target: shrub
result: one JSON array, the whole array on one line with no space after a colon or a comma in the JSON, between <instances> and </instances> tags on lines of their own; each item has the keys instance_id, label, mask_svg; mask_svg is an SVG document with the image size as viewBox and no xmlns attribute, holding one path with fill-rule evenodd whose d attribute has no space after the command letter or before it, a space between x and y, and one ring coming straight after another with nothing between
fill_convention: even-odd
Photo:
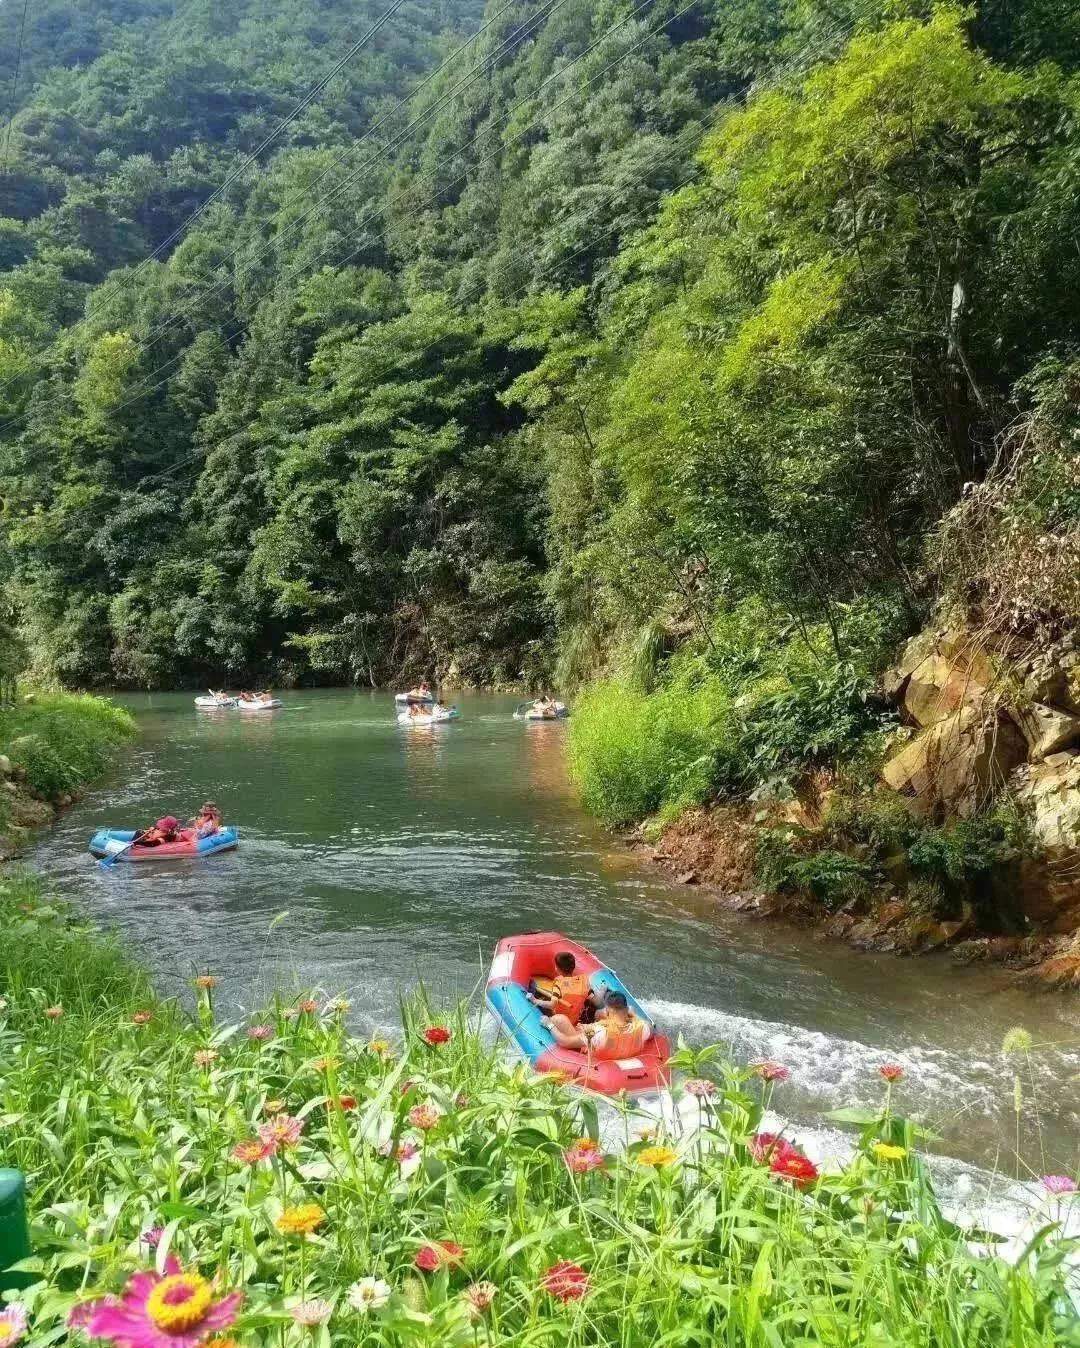
<instances>
[{"instance_id":1,"label":"shrub","mask_svg":"<svg viewBox=\"0 0 1080 1348\"><path fill-rule=\"evenodd\" d=\"M107 769L118 747L135 735L133 717L106 699L93 696L42 692L29 701L0 713L0 748L24 773L28 787L43 798L52 799L75 790Z\"/></svg>"},{"instance_id":2,"label":"shrub","mask_svg":"<svg viewBox=\"0 0 1080 1348\"><path fill-rule=\"evenodd\" d=\"M870 893L870 869L864 861L844 852L814 846L814 835L792 827L762 828L755 841L755 872L758 882L768 891L804 895L812 898L831 911L852 900L862 899Z\"/></svg>"}]
</instances>

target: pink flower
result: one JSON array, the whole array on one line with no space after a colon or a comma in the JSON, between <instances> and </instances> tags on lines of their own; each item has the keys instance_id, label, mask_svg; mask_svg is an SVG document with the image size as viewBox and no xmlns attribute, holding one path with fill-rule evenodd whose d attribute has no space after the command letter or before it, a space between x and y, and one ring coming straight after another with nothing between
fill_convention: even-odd
<instances>
[{"instance_id":1,"label":"pink flower","mask_svg":"<svg viewBox=\"0 0 1080 1348\"><path fill-rule=\"evenodd\" d=\"M297 1324L307 1328L314 1328L324 1323L330 1318L333 1308L329 1302L323 1299L311 1299L299 1303L291 1308L290 1315Z\"/></svg>"},{"instance_id":2,"label":"pink flower","mask_svg":"<svg viewBox=\"0 0 1080 1348\"><path fill-rule=\"evenodd\" d=\"M266 1155L274 1155L281 1149L289 1149L297 1145L304 1130L304 1123L303 1119L279 1113L258 1127L258 1135L266 1150Z\"/></svg>"},{"instance_id":3,"label":"pink flower","mask_svg":"<svg viewBox=\"0 0 1080 1348\"><path fill-rule=\"evenodd\" d=\"M489 1281L482 1281L468 1285L463 1295L468 1305L470 1318L476 1319L489 1309L493 1302L498 1290L495 1284Z\"/></svg>"},{"instance_id":4,"label":"pink flower","mask_svg":"<svg viewBox=\"0 0 1080 1348\"><path fill-rule=\"evenodd\" d=\"M423 1037L429 1045L436 1046L447 1043L451 1037L451 1032L443 1026L428 1026L423 1033Z\"/></svg>"},{"instance_id":5,"label":"pink flower","mask_svg":"<svg viewBox=\"0 0 1080 1348\"><path fill-rule=\"evenodd\" d=\"M422 1246L417 1252L414 1258L414 1265L423 1271L432 1272L446 1265L460 1263L465 1252L462 1246L452 1241L439 1241Z\"/></svg>"},{"instance_id":6,"label":"pink flower","mask_svg":"<svg viewBox=\"0 0 1080 1348\"><path fill-rule=\"evenodd\" d=\"M542 1279L542 1288L552 1297L564 1303L584 1298L590 1290L590 1279L586 1271L578 1265L570 1261L561 1261L548 1269Z\"/></svg>"},{"instance_id":7,"label":"pink flower","mask_svg":"<svg viewBox=\"0 0 1080 1348\"><path fill-rule=\"evenodd\" d=\"M791 1075L790 1069L781 1064L771 1060L760 1060L751 1064L751 1072L760 1077L767 1083L780 1082L786 1081Z\"/></svg>"},{"instance_id":8,"label":"pink flower","mask_svg":"<svg viewBox=\"0 0 1080 1348\"><path fill-rule=\"evenodd\" d=\"M753 1160L759 1163L767 1162L774 1153L791 1149L791 1144L777 1134L766 1132L762 1132L754 1136L748 1145Z\"/></svg>"},{"instance_id":9,"label":"pink flower","mask_svg":"<svg viewBox=\"0 0 1080 1348\"><path fill-rule=\"evenodd\" d=\"M717 1089L716 1085L712 1080L697 1078L693 1078L684 1082L684 1091L690 1095L702 1099L709 1099L715 1096Z\"/></svg>"},{"instance_id":10,"label":"pink flower","mask_svg":"<svg viewBox=\"0 0 1080 1348\"><path fill-rule=\"evenodd\" d=\"M790 1146L785 1150L775 1152L770 1161L770 1169L772 1173L782 1178L790 1180L797 1188L806 1188L819 1177L819 1172L814 1163L796 1148Z\"/></svg>"},{"instance_id":11,"label":"pink flower","mask_svg":"<svg viewBox=\"0 0 1080 1348\"><path fill-rule=\"evenodd\" d=\"M166 1262L164 1276L152 1271L143 1271L132 1276L121 1298L95 1302L87 1313L83 1326L90 1338L108 1340L119 1348L196 1348L211 1334L229 1326L235 1319L243 1298L242 1293L233 1293L215 1301L212 1285L197 1272L184 1273L178 1261L171 1255Z\"/></svg>"},{"instance_id":12,"label":"pink flower","mask_svg":"<svg viewBox=\"0 0 1080 1348\"><path fill-rule=\"evenodd\" d=\"M904 1077L904 1068L897 1064L884 1064L878 1068L881 1077L887 1082L891 1084L898 1081Z\"/></svg>"},{"instance_id":13,"label":"pink flower","mask_svg":"<svg viewBox=\"0 0 1080 1348\"><path fill-rule=\"evenodd\" d=\"M246 1032L248 1039L255 1042L263 1042L272 1038L274 1032L273 1027L267 1024L257 1024L249 1026Z\"/></svg>"},{"instance_id":14,"label":"pink flower","mask_svg":"<svg viewBox=\"0 0 1080 1348\"><path fill-rule=\"evenodd\" d=\"M13 1348L25 1335L28 1322L26 1308L20 1303L14 1302L0 1309L0 1347L5 1348Z\"/></svg>"},{"instance_id":15,"label":"pink flower","mask_svg":"<svg viewBox=\"0 0 1080 1348\"><path fill-rule=\"evenodd\" d=\"M409 1111L408 1116L410 1123L415 1127L425 1131L432 1129L437 1126L441 1117L441 1111L431 1100L414 1105Z\"/></svg>"},{"instance_id":16,"label":"pink flower","mask_svg":"<svg viewBox=\"0 0 1080 1348\"><path fill-rule=\"evenodd\" d=\"M564 1151L563 1156L567 1168L574 1174L582 1174L603 1168L606 1163L606 1158L603 1153L594 1147L583 1147L576 1145Z\"/></svg>"},{"instance_id":17,"label":"pink flower","mask_svg":"<svg viewBox=\"0 0 1080 1348\"><path fill-rule=\"evenodd\" d=\"M164 1235L164 1228L159 1226L149 1228L141 1234L140 1241L145 1244L149 1249L156 1249Z\"/></svg>"},{"instance_id":18,"label":"pink flower","mask_svg":"<svg viewBox=\"0 0 1080 1348\"><path fill-rule=\"evenodd\" d=\"M45 1009L43 1014L48 1018L52 1020L58 1020L64 1015L63 1007L59 1005L55 1005Z\"/></svg>"},{"instance_id":19,"label":"pink flower","mask_svg":"<svg viewBox=\"0 0 1080 1348\"><path fill-rule=\"evenodd\" d=\"M416 1144L408 1140L402 1140L397 1146L395 1155L398 1162L401 1163L412 1159L419 1154L419 1149Z\"/></svg>"},{"instance_id":20,"label":"pink flower","mask_svg":"<svg viewBox=\"0 0 1080 1348\"><path fill-rule=\"evenodd\" d=\"M268 1144L257 1138L241 1140L232 1149L232 1158L246 1165L254 1165L274 1154L274 1150Z\"/></svg>"},{"instance_id":21,"label":"pink flower","mask_svg":"<svg viewBox=\"0 0 1080 1348\"><path fill-rule=\"evenodd\" d=\"M1048 1193L1055 1196L1062 1196L1078 1192L1078 1183L1069 1176L1061 1175L1044 1175L1041 1179L1041 1183Z\"/></svg>"}]
</instances>

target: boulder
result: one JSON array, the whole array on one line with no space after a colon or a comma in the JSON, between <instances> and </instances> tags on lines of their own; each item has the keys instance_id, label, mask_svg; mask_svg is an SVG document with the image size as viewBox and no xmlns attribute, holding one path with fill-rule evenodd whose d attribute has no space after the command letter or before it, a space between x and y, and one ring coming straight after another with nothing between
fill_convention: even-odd
<instances>
[{"instance_id":1,"label":"boulder","mask_svg":"<svg viewBox=\"0 0 1080 1348\"><path fill-rule=\"evenodd\" d=\"M1032 829L1037 840L1045 847L1052 850L1069 850L1080 847L1080 756L1063 752L1049 754L1041 763L1026 765L1014 774L1012 784L1015 798L1029 809Z\"/></svg>"},{"instance_id":2,"label":"boulder","mask_svg":"<svg viewBox=\"0 0 1080 1348\"><path fill-rule=\"evenodd\" d=\"M928 811L939 805L963 817L972 814L998 790L1027 755L1026 742L1011 721L982 715L975 707L965 705L945 718L926 728L886 763L881 775L886 784Z\"/></svg>"},{"instance_id":3,"label":"boulder","mask_svg":"<svg viewBox=\"0 0 1080 1348\"><path fill-rule=\"evenodd\" d=\"M1039 762L1063 749L1080 742L1080 718L1053 706L1036 702L1015 711L1013 715L1022 732L1029 747L1029 756L1032 762Z\"/></svg>"},{"instance_id":4,"label":"boulder","mask_svg":"<svg viewBox=\"0 0 1080 1348\"><path fill-rule=\"evenodd\" d=\"M917 726L926 727L950 716L964 706L982 704L989 690L1000 683L1000 674L992 658L966 634L946 631L921 633L909 642L897 666L885 675L884 684L885 693L894 698Z\"/></svg>"}]
</instances>

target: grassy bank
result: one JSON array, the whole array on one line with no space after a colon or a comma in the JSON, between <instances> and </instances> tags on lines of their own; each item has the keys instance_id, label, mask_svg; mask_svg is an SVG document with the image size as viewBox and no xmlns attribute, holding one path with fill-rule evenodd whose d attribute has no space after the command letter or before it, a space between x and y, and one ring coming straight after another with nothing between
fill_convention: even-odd
<instances>
[{"instance_id":1,"label":"grassy bank","mask_svg":"<svg viewBox=\"0 0 1080 1348\"><path fill-rule=\"evenodd\" d=\"M7 761L0 775L0 858L20 843L27 829L49 821L50 807L63 803L108 769L118 749L136 734L133 717L104 698L70 693L39 692L21 696L14 706L0 709L0 753Z\"/></svg>"},{"instance_id":2,"label":"grassy bank","mask_svg":"<svg viewBox=\"0 0 1080 1348\"><path fill-rule=\"evenodd\" d=\"M218 1019L212 976L193 988L194 1013L158 1002L119 948L43 901L34 881L0 881L0 990L8 1002L0 1020L0 1111L4 1162L26 1170L32 1196L36 1282L19 1293L35 1346L58 1341L71 1314L101 1338L147 1345L182 1302L189 1332L223 1343L434 1345L649 1345L853 1345L1030 1346L1080 1342L1080 1330L1067 1297L1066 1242L1053 1224L1058 1199L1047 1199L1046 1226L1015 1264L975 1253L938 1210L913 1128L891 1109L893 1087L883 1082L880 1112L864 1119L856 1156L842 1173L820 1174L791 1140L772 1145L758 1132L763 1104L784 1084L729 1065L715 1050L682 1053L683 1094L700 1110L700 1131L641 1137L629 1112L601 1130L597 1108L491 1054L464 1006L442 1018L413 1005L396 1046L349 1037L344 1005L325 999L274 1004L240 1025ZM155 1293L139 1273L176 1257L191 1276ZM131 1316L121 1334L115 1308L84 1309L105 1294L123 1294Z\"/></svg>"}]
</instances>

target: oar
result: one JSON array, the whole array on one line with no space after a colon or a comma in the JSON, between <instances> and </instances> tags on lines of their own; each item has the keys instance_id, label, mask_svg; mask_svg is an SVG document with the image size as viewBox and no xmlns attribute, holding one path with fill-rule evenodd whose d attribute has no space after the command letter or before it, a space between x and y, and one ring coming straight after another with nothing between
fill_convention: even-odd
<instances>
[{"instance_id":1,"label":"oar","mask_svg":"<svg viewBox=\"0 0 1080 1348\"><path fill-rule=\"evenodd\" d=\"M99 859L98 864L103 870L110 871L118 859L145 837L148 830L144 830L135 834L131 841L121 848L106 857Z\"/></svg>"}]
</instances>

